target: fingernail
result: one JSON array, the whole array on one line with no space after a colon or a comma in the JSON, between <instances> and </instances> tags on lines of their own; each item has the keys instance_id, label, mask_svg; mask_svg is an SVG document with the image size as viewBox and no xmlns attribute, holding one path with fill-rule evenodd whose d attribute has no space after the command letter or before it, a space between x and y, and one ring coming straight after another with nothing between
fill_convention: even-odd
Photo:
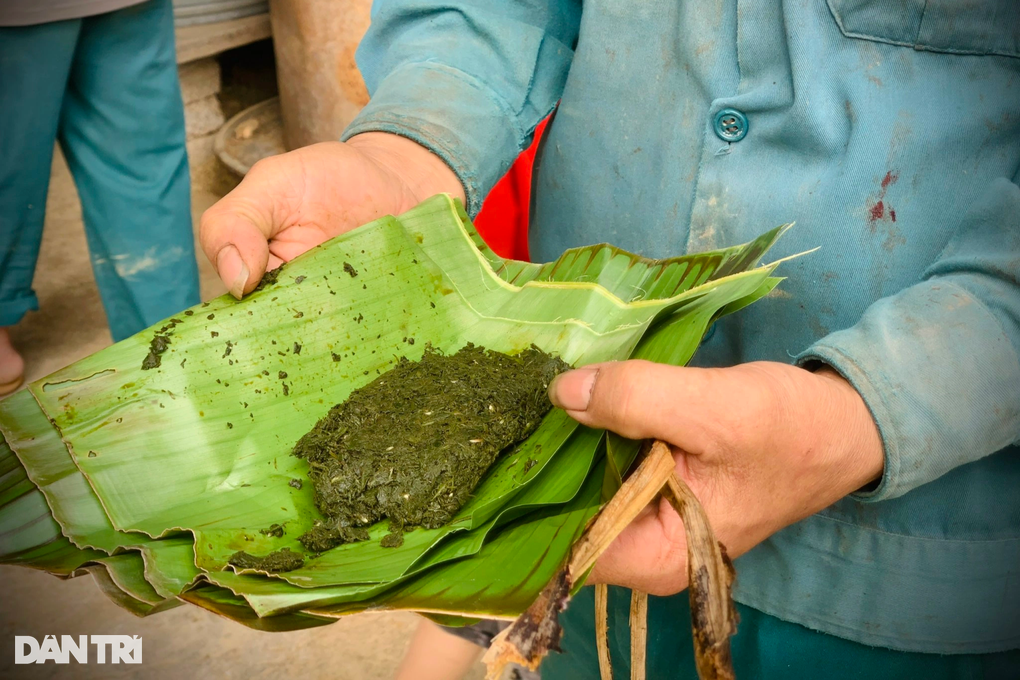
<instances>
[{"instance_id":1,"label":"fingernail","mask_svg":"<svg viewBox=\"0 0 1020 680\"><path fill-rule=\"evenodd\" d=\"M249 276L249 269L243 261L236 247L232 245L226 245L219 253L217 257L217 270L221 279L228 285L228 290L235 298L239 299L243 296L244 288Z\"/></svg>"},{"instance_id":2,"label":"fingernail","mask_svg":"<svg viewBox=\"0 0 1020 680\"><path fill-rule=\"evenodd\" d=\"M598 373L598 368L581 368L558 375L550 384L549 395L551 402L556 406L565 410L582 411L587 409Z\"/></svg>"}]
</instances>

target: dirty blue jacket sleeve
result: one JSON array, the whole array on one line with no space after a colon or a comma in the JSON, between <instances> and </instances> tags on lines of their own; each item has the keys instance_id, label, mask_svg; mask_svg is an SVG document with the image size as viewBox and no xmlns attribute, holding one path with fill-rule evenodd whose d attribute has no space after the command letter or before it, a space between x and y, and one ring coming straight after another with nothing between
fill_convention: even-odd
<instances>
[{"instance_id":1,"label":"dirty blue jacket sleeve","mask_svg":"<svg viewBox=\"0 0 1020 680\"><path fill-rule=\"evenodd\" d=\"M872 303L856 326L826 335L797 358L801 364L819 360L834 367L851 382L865 400L879 428L885 448L885 470L877 489L854 495L860 501L877 501L897 497L958 467L986 456L1020 441L1020 189L1016 183L1002 178L991 183L984 197L965 217L961 227L918 284Z\"/></svg>"},{"instance_id":2,"label":"dirty blue jacket sleeve","mask_svg":"<svg viewBox=\"0 0 1020 680\"><path fill-rule=\"evenodd\" d=\"M520 151L529 146L535 126L551 112L563 89L580 20L580 0L528 0L514 3L497 0L455 0L441 3L424 0L378 0L372 5L371 28L359 47L357 58L372 99L344 134L344 139L365 131L385 131L408 137L432 149L455 171L465 187L469 213L476 214L485 195L507 170Z\"/></svg>"}]
</instances>

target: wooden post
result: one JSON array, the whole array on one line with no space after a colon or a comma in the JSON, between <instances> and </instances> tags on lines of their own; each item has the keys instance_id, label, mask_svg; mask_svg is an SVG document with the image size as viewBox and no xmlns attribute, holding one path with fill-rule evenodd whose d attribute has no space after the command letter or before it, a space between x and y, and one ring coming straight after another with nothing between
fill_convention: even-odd
<instances>
[{"instance_id":1,"label":"wooden post","mask_svg":"<svg viewBox=\"0 0 1020 680\"><path fill-rule=\"evenodd\" d=\"M336 140L368 100L368 94L355 61L355 51L369 24L371 0L270 0L270 15L273 33L285 144L290 149L323 141Z\"/></svg>"}]
</instances>

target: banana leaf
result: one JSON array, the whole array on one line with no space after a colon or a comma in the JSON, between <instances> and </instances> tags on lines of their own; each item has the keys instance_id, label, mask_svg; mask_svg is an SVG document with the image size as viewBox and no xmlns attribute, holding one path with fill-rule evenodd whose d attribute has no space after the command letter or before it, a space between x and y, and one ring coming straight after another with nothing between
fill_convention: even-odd
<instances>
[{"instance_id":1,"label":"banana leaf","mask_svg":"<svg viewBox=\"0 0 1020 680\"><path fill-rule=\"evenodd\" d=\"M554 408L532 436L501 456L451 522L438 529L410 531L400 548L381 548L386 522L370 528L371 541L343 545L307 560L302 568L277 575L232 569L227 560L238 549L257 555L285 547L301 550L296 538L319 519L310 484L291 486L292 479L306 479L306 464L289 454L295 442L332 406L403 358L419 359L427 344L450 353L470 342L510 354L535 345L575 365L639 356L679 365L689 360L711 322L766 295L780 281L758 261L789 225L771 230L747 245L664 260L648 260L606 245L572 249L553 263L533 264L500 259L480 240L457 201L438 195L401 216L383 218L323 244L288 264L241 302L227 296L199 305L33 384L0 403L0 428L8 445L0 451L0 562L27 564L67 575L87 567L127 607L146 614L181 599L254 626L257 619L282 618L264 629L289 629L369 608L401 608L454 617L511 616L524 610L562 561L588 521L612 492L636 451L635 444L581 426ZM154 368L151 343L158 334L169 341ZM274 523L286 526L283 538L259 533Z\"/></svg>"}]
</instances>

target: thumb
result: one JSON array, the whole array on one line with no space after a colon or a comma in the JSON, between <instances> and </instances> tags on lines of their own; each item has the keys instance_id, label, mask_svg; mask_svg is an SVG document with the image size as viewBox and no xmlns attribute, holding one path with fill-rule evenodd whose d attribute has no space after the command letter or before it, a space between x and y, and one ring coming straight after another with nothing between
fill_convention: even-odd
<instances>
[{"instance_id":1,"label":"thumb","mask_svg":"<svg viewBox=\"0 0 1020 680\"><path fill-rule=\"evenodd\" d=\"M556 376L550 386L549 395L553 404L567 411L570 416L586 426L610 430L630 439L658 438L678 444L683 441L682 434L698 424L697 396L702 377L699 370L671 366L640 360L632 360L591 365Z\"/></svg>"},{"instance_id":2,"label":"thumb","mask_svg":"<svg viewBox=\"0 0 1020 680\"><path fill-rule=\"evenodd\" d=\"M243 182L237 188L210 208L203 214L200 225L200 242L206 255L216 268L219 275L231 294L238 299L256 287L270 263L269 238L274 234L272 193L258 192L251 196L251 189Z\"/></svg>"}]
</instances>

